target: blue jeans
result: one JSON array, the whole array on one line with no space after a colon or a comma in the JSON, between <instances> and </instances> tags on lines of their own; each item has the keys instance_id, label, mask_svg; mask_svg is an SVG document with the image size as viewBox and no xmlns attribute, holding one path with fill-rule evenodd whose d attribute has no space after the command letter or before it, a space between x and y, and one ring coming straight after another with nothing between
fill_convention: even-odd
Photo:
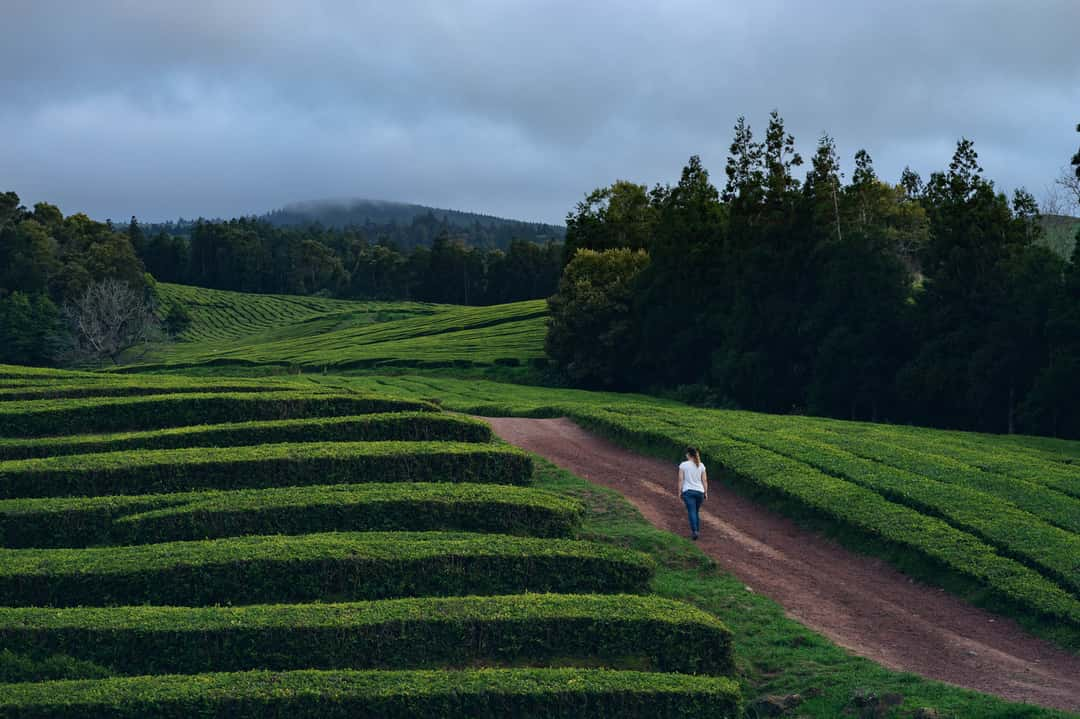
<instances>
[{"instance_id":1,"label":"blue jeans","mask_svg":"<svg viewBox=\"0 0 1080 719\"><path fill-rule=\"evenodd\" d=\"M699 533L699 509L704 500L704 496L703 492L694 490L687 490L682 492L682 497L687 509L690 528L691 532L695 534Z\"/></svg>"}]
</instances>

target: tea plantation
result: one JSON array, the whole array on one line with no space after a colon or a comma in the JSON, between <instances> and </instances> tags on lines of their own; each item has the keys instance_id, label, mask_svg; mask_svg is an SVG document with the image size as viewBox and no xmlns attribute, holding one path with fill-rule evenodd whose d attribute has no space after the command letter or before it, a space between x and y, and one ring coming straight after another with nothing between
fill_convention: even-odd
<instances>
[{"instance_id":1,"label":"tea plantation","mask_svg":"<svg viewBox=\"0 0 1080 719\"><path fill-rule=\"evenodd\" d=\"M158 377L113 378L2 367L0 371L0 678L0 717L668 717L741 715L731 632L712 612L651 592L658 563L643 551L580 533L586 505L570 495L536 487L531 457L493 441L488 426L405 395L296 384Z\"/></svg>"},{"instance_id":2,"label":"tea plantation","mask_svg":"<svg viewBox=\"0 0 1080 719\"><path fill-rule=\"evenodd\" d=\"M164 344L125 371L204 366L284 368L333 371L379 367L464 367L503 364L518 365L543 357L546 305L542 299L488 307L466 307L404 302L371 302L250 294L165 284L158 286L163 313L174 303L187 307L193 322L176 343Z\"/></svg>"},{"instance_id":3,"label":"tea plantation","mask_svg":"<svg viewBox=\"0 0 1080 719\"><path fill-rule=\"evenodd\" d=\"M321 377L322 386L440 399L446 407L475 414L498 415L566 416L622 444L663 457L677 457L687 442L701 448L709 467L724 469L723 479L752 495L862 550L880 554L920 579L946 587L976 603L1019 620L1032 630L1075 652L1080 651L1080 443L1041 438L1003 437L812 418L702 409L648 397L520 386L476 380L404 376L386 377Z\"/></svg>"}]
</instances>

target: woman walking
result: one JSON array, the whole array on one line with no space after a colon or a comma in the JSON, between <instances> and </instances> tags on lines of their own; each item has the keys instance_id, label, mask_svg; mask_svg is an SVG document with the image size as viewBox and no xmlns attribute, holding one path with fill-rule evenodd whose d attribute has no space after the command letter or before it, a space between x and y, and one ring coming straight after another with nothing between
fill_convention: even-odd
<instances>
[{"instance_id":1,"label":"woman walking","mask_svg":"<svg viewBox=\"0 0 1080 719\"><path fill-rule=\"evenodd\" d=\"M687 509L692 540L698 540L700 527L699 516L700 505L707 499L708 489L708 483L705 465L701 461L699 451L694 447L686 447L686 460L679 465L678 480L678 491Z\"/></svg>"}]
</instances>

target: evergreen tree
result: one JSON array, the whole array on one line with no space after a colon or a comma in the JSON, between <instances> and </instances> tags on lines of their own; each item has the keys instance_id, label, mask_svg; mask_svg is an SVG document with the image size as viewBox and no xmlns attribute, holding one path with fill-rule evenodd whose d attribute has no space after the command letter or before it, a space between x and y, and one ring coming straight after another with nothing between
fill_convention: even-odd
<instances>
[{"instance_id":1,"label":"evergreen tree","mask_svg":"<svg viewBox=\"0 0 1080 719\"><path fill-rule=\"evenodd\" d=\"M764 175L763 164L764 150L760 143L754 142L752 130L745 117L741 115L737 120L734 130L734 136L731 144L725 170L728 179L723 192L723 200L729 204L739 198L750 204L754 204L764 185Z\"/></svg>"},{"instance_id":2,"label":"evergreen tree","mask_svg":"<svg viewBox=\"0 0 1080 719\"><path fill-rule=\"evenodd\" d=\"M589 386L620 388L630 385L632 355L626 349L633 344L634 330L632 308L634 290L638 276L650 261L645 251L622 248L598 252L586 249L579 250L564 270L557 293L548 300L550 316L545 345L547 352L573 380Z\"/></svg>"},{"instance_id":3,"label":"evergreen tree","mask_svg":"<svg viewBox=\"0 0 1080 719\"><path fill-rule=\"evenodd\" d=\"M127 229L127 237L133 249L137 255L141 256L144 252L146 248L146 238L135 216L132 216Z\"/></svg>"}]
</instances>

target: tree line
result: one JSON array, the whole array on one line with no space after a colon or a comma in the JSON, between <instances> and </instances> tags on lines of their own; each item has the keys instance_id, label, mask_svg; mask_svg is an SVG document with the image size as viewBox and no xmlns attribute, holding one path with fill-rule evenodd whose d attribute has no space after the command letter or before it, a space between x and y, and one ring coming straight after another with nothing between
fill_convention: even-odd
<instances>
[{"instance_id":1,"label":"tree line","mask_svg":"<svg viewBox=\"0 0 1080 719\"><path fill-rule=\"evenodd\" d=\"M77 361L91 356L116 358L120 346L151 339L158 322L153 315L152 283L126 234L115 230L110 224L94 221L82 213L64 217L56 206L38 202L31 211L21 205L15 192L0 193L0 362L35 365Z\"/></svg>"},{"instance_id":2,"label":"tree line","mask_svg":"<svg viewBox=\"0 0 1080 719\"><path fill-rule=\"evenodd\" d=\"M162 226L152 235L133 217L125 227L92 220L82 213L65 217L58 207L45 202L24 208L15 192L0 193L0 362L35 365L116 359L125 349L181 332L190 319L182 306L174 305L162 324L155 319L155 281L176 282L227 290L389 300L410 300L473 305L485 305L548 297L554 292L562 267L562 244L512 240L505 249L473 247L445 221L433 224L441 229L429 246L417 245L406 252L385 236L370 238L362 228L333 229L314 224L303 227L278 227L258 218L195 222L175 234Z\"/></svg>"},{"instance_id":3,"label":"tree line","mask_svg":"<svg viewBox=\"0 0 1080 719\"><path fill-rule=\"evenodd\" d=\"M197 221L182 235L162 230L148 239L134 217L127 230L134 249L157 280L247 292L309 294L356 299L411 300L473 305L484 305L547 297L554 292L561 269L562 244L512 240L505 250L471 246L468 234L458 234L445 222L429 246L417 245L405 251L388 236L370 236L360 226L339 229L313 224L302 227L279 227L259 218L240 218L227 221Z\"/></svg>"},{"instance_id":4,"label":"tree line","mask_svg":"<svg viewBox=\"0 0 1080 719\"><path fill-rule=\"evenodd\" d=\"M984 175L972 142L961 139L948 167L924 179L908 168L894 185L879 178L867 151L858 151L850 179L843 176L833 138L823 134L802 178L795 175L804 162L778 113L773 112L760 141L743 117L736 122L722 188L715 186L697 156L691 158L676 185L648 187L623 181L588 194L567 217L565 270L551 305L547 351L573 380L585 386L670 392L700 403L772 412L800 412L852 419L895 421L998 432L1018 431L1080 437L1080 250L1066 260L1039 244L1041 228L1036 200L1022 188L1008 198ZM1080 174L1080 151L1071 163Z\"/></svg>"}]
</instances>

